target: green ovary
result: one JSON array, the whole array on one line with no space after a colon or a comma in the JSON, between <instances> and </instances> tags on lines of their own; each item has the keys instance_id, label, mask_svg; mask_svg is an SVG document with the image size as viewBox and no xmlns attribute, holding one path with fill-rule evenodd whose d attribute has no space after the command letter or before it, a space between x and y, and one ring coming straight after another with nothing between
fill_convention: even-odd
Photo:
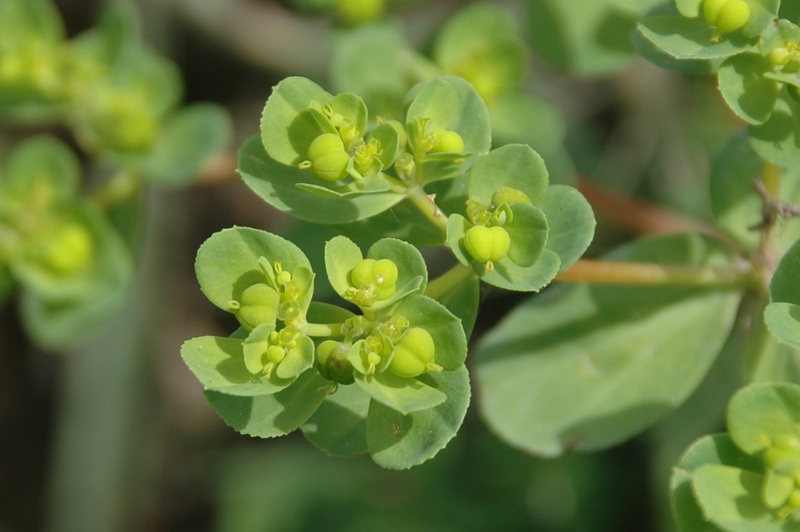
<instances>
[{"instance_id":1,"label":"green ovary","mask_svg":"<svg viewBox=\"0 0 800 532\"><path fill-rule=\"evenodd\" d=\"M229 303L230 307L235 310L236 316L241 325L249 331L262 324L275 322L277 309L280 299L278 293L271 287L264 283L257 283L245 289L240 297L239 301Z\"/></svg>"},{"instance_id":2,"label":"green ovary","mask_svg":"<svg viewBox=\"0 0 800 532\"><path fill-rule=\"evenodd\" d=\"M704 15L708 23L718 28L721 33L729 33L740 29L746 25L750 18L751 12L750 8L745 0L704 0L703 7Z\"/></svg>"},{"instance_id":3,"label":"green ovary","mask_svg":"<svg viewBox=\"0 0 800 532\"><path fill-rule=\"evenodd\" d=\"M70 223L58 229L43 242L43 259L48 268L61 275L73 275L87 268L92 262L94 247L93 237L87 228L77 223Z\"/></svg>"},{"instance_id":4,"label":"green ovary","mask_svg":"<svg viewBox=\"0 0 800 532\"><path fill-rule=\"evenodd\" d=\"M434 369L440 369L434 364L435 346L432 336L425 329L414 327L407 331L395 347L389 367L390 371L399 377L412 378Z\"/></svg>"},{"instance_id":5,"label":"green ovary","mask_svg":"<svg viewBox=\"0 0 800 532\"><path fill-rule=\"evenodd\" d=\"M464 237L464 245L471 256L477 261L483 263L498 261L506 257L510 244L510 237L507 231L503 227L497 226L488 227L477 225L470 228L466 233Z\"/></svg>"},{"instance_id":6,"label":"green ovary","mask_svg":"<svg viewBox=\"0 0 800 532\"><path fill-rule=\"evenodd\" d=\"M456 132L443 129L436 129L433 131L434 139L434 143L430 150L430 153L463 153L465 148L463 138Z\"/></svg>"},{"instance_id":7,"label":"green ovary","mask_svg":"<svg viewBox=\"0 0 800 532\"><path fill-rule=\"evenodd\" d=\"M308 151L308 155L310 163L310 167L315 176L324 181L329 182L334 182L344 178L347 174L347 168L351 157L346 152L342 139L336 133L325 133L315 138L310 145Z\"/></svg>"},{"instance_id":8,"label":"green ovary","mask_svg":"<svg viewBox=\"0 0 800 532\"><path fill-rule=\"evenodd\" d=\"M392 261L388 259L363 259L350 271L350 282L356 289L369 291L374 294L376 299L381 300L391 297L396 291L396 283L398 276L398 270L396 264Z\"/></svg>"}]
</instances>

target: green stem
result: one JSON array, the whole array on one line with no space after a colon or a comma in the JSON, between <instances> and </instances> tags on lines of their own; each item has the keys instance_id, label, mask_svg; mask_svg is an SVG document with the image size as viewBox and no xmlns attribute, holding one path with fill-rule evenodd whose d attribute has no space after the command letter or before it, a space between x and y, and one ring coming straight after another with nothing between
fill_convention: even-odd
<instances>
[{"instance_id":1,"label":"green stem","mask_svg":"<svg viewBox=\"0 0 800 532\"><path fill-rule=\"evenodd\" d=\"M333 337L342 336L341 329L344 323L319 324L311 323L307 323L305 327L305 334L309 336L322 337Z\"/></svg>"},{"instance_id":2,"label":"green stem","mask_svg":"<svg viewBox=\"0 0 800 532\"><path fill-rule=\"evenodd\" d=\"M432 281L428 283L427 287L425 291L425 295L435 299L453 288L471 276L475 274L472 268L458 263L449 270Z\"/></svg>"},{"instance_id":3,"label":"green stem","mask_svg":"<svg viewBox=\"0 0 800 532\"><path fill-rule=\"evenodd\" d=\"M414 203L422 214L434 225L439 228L442 232L446 234L447 222L447 216L435 205L435 196L429 196L421 186L416 186L409 189L406 196Z\"/></svg>"},{"instance_id":4,"label":"green stem","mask_svg":"<svg viewBox=\"0 0 800 532\"><path fill-rule=\"evenodd\" d=\"M140 190L142 186L142 178L137 172L127 169L123 169L114 175L101 186L92 192L89 199L105 211L123 203L133 198Z\"/></svg>"},{"instance_id":5,"label":"green stem","mask_svg":"<svg viewBox=\"0 0 800 532\"><path fill-rule=\"evenodd\" d=\"M743 289L745 288L760 289L762 280L757 270L748 263L732 264L721 266L664 264L640 262L618 262L581 259L554 280L564 282L585 282L601 284L651 285L696 286Z\"/></svg>"}]
</instances>

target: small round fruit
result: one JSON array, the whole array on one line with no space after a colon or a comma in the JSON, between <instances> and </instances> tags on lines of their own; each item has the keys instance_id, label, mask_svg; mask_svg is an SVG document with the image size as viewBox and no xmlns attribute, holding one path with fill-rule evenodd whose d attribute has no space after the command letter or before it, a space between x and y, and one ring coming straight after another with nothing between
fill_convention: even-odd
<instances>
[{"instance_id":1,"label":"small round fruit","mask_svg":"<svg viewBox=\"0 0 800 532\"><path fill-rule=\"evenodd\" d=\"M703 7L704 15L708 23L718 28L720 32L725 33L733 32L740 29L746 25L750 18L751 12L750 8L745 0L704 0Z\"/></svg>"},{"instance_id":2,"label":"small round fruit","mask_svg":"<svg viewBox=\"0 0 800 532\"><path fill-rule=\"evenodd\" d=\"M337 134L331 133L325 133L315 138L309 146L307 155L311 163L311 169L315 176L322 180L329 182L334 182L344 178L347 174L347 169L350 158L345 149L342 140Z\"/></svg>"},{"instance_id":3,"label":"small round fruit","mask_svg":"<svg viewBox=\"0 0 800 532\"><path fill-rule=\"evenodd\" d=\"M510 237L507 231L503 227L497 226L488 227L478 225L470 228L466 233L464 237L464 243L467 250L472 257L477 261L483 263L498 261L505 257L510 246Z\"/></svg>"},{"instance_id":4,"label":"small round fruit","mask_svg":"<svg viewBox=\"0 0 800 532\"><path fill-rule=\"evenodd\" d=\"M443 129L436 129L433 131L435 140L430 152L431 153L463 153L465 148L463 138L456 132Z\"/></svg>"},{"instance_id":5,"label":"small round fruit","mask_svg":"<svg viewBox=\"0 0 800 532\"><path fill-rule=\"evenodd\" d=\"M389 370L399 377L410 378L416 377L426 372L434 362L435 346L433 338L424 328L414 327L407 331L395 347L392 359L389 366Z\"/></svg>"},{"instance_id":6,"label":"small round fruit","mask_svg":"<svg viewBox=\"0 0 800 532\"><path fill-rule=\"evenodd\" d=\"M510 187L502 187L495 192L492 197L492 204L497 207L504 203L511 205L515 203L531 203L529 196L520 190Z\"/></svg>"},{"instance_id":7,"label":"small round fruit","mask_svg":"<svg viewBox=\"0 0 800 532\"><path fill-rule=\"evenodd\" d=\"M316 366L320 374L326 379L342 384L350 384L354 382L354 377L353 368L348 359L348 355L350 350L350 345L341 343L333 340L325 340L317 348L315 358Z\"/></svg>"},{"instance_id":8,"label":"small round fruit","mask_svg":"<svg viewBox=\"0 0 800 532\"><path fill-rule=\"evenodd\" d=\"M262 324L275 322L277 309L280 299L280 297L274 289L265 283L257 283L249 287L243 291L238 302L240 306L236 310L236 316L241 325L247 330L251 330Z\"/></svg>"},{"instance_id":9,"label":"small round fruit","mask_svg":"<svg viewBox=\"0 0 800 532\"><path fill-rule=\"evenodd\" d=\"M74 274L84 269L91 263L94 250L94 240L88 229L79 223L70 223L58 229L58 230L46 240L44 248L44 262L50 269L59 274L64 275Z\"/></svg>"}]
</instances>

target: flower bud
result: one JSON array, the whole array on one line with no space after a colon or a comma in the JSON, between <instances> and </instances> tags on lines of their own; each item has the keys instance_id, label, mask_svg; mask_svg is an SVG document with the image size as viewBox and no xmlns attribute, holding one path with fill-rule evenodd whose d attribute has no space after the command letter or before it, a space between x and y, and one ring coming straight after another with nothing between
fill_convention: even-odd
<instances>
[{"instance_id":1,"label":"flower bud","mask_svg":"<svg viewBox=\"0 0 800 532\"><path fill-rule=\"evenodd\" d=\"M718 28L721 33L726 33L733 32L740 29L746 25L750 18L751 12L750 8L745 0L704 0L703 5L703 9L704 15L708 23Z\"/></svg>"},{"instance_id":2,"label":"flower bud","mask_svg":"<svg viewBox=\"0 0 800 532\"><path fill-rule=\"evenodd\" d=\"M79 223L70 223L57 230L46 238L43 247L43 258L46 265L57 274L64 275L72 275L86 268L92 261L94 249L94 241L88 229Z\"/></svg>"},{"instance_id":3,"label":"flower bud","mask_svg":"<svg viewBox=\"0 0 800 532\"><path fill-rule=\"evenodd\" d=\"M454 153L463 153L465 148L463 139L458 132L441 129L436 129L433 131L435 140L430 152L435 153L453 152Z\"/></svg>"},{"instance_id":4,"label":"flower bud","mask_svg":"<svg viewBox=\"0 0 800 532\"><path fill-rule=\"evenodd\" d=\"M471 256L478 262L485 263L502 260L506 255L510 246L510 237L507 231L503 227L497 226L488 227L477 225L470 228L466 233L464 237L464 244Z\"/></svg>"},{"instance_id":5,"label":"flower bud","mask_svg":"<svg viewBox=\"0 0 800 532\"><path fill-rule=\"evenodd\" d=\"M334 182L344 178L347 174L347 168L350 158L344 148L343 142L339 135L332 133L325 133L315 138L309 146L308 151L308 157L311 163L311 169L315 176L327 182Z\"/></svg>"},{"instance_id":6,"label":"flower bud","mask_svg":"<svg viewBox=\"0 0 800 532\"><path fill-rule=\"evenodd\" d=\"M432 336L424 328L414 327L407 331L395 347L389 367L390 371L399 377L410 378L416 377L434 368L435 345Z\"/></svg>"},{"instance_id":7,"label":"flower bud","mask_svg":"<svg viewBox=\"0 0 800 532\"><path fill-rule=\"evenodd\" d=\"M257 283L249 287L242 292L239 301L233 301L229 303L229 307L235 311L237 319L244 328L250 331L259 325L265 323L274 323L276 318L277 309L279 302L279 296L273 288L264 283Z\"/></svg>"},{"instance_id":8,"label":"flower bud","mask_svg":"<svg viewBox=\"0 0 800 532\"><path fill-rule=\"evenodd\" d=\"M352 346L332 340L326 340L319 345L316 351L315 359L317 368L320 374L327 379L342 384L350 384L354 382L353 368L347 357Z\"/></svg>"},{"instance_id":9,"label":"flower bud","mask_svg":"<svg viewBox=\"0 0 800 532\"><path fill-rule=\"evenodd\" d=\"M781 46L773 49L769 52L767 57L772 65L776 67L786 65L792 58L792 54L788 48Z\"/></svg>"}]
</instances>

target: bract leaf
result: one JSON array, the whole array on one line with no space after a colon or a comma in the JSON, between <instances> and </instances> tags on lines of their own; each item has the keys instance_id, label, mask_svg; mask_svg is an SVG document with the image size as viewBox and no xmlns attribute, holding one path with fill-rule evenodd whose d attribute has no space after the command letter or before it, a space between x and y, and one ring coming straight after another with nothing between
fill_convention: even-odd
<instances>
[{"instance_id":1,"label":"bract leaf","mask_svg":"<svg viewBox=\"0 0 800 532\"><path fill-rule=\"evenodd\" d=\"M308 171L279 163L267 155L259 138L255 136L245 142L239 152L239 166L238 171L247 185L259 196L272 206L293 216L309 222L329 224L343 224L371 217L388 209L405 198L405 194L390 192L356 195L352 197L324 197L312 194L297 187L298 182L318 187L322 184Z\"/></svg>"},{"instance_id":2,"label":"bract leaf","mask_svg":"<svg viewBox=\"0 0 800 532\"><path fill-rule=\"evenodd\" d=\"M6 170L0 182L0 190L7 195L28 202L35 201L39 203L45 202L50 205L71 200L77 193L81 168L77 157L67 145L54 137L43 135L27 139L18 145L6 163Z\"/></svg>"},{"instance_id":3,"label":"bract leaf","mask_svg":"<svg viewBox=\"0 0 800 532\"><path fill-rule=\"evenodd\" d=\"M263 438L267 438L285 435L302 426L319 407L326 398L332 384L314 371L305 371L292 385L276 394L245 397L230 395L210 390L205 392L209 402L226 423L240 433Z\"/></svg>"},{"instance_id":4,"label":"bract leaf","mask_svg":"<svg viewBox=\"0 0 800 532\"><path fill-rule=\"evenodd\" d=\"M701 466L695 471L693 484L695 495L707 519L724 530L739 532L762 532L783 530L782 523L764 504L761 497L761 492L764 481L764 475L754 472L724 465L709 464Z\"/></svg>"},{"instance_id":5,"label":"bract leaf","mask_svg":"<svg viewBox=\"0 0 800 532\"><path fill-rule=\"evenodd\" d=\"M329 396L302 427L305 437L315 445L324 451L335 456L349 457L366 454L368 450L366 437L367 429L367 417L371 400L370 396L359 387L354 385L340 385L335 393Z\"/></svg>"},{"instance_id":6,"label":"bract leaf","mask_svg":"<svg viewBox=\"0 0 800 532\"><path fill-rule=\"evenodd\" d=\"M765 56L758 53L742 53L726 59L721 65L718 72L719 88L726 102L739 117L751 124L761 124L768 120L774 108L782 85L776 81L764 76L773 71L773 66Z\"/></svg>"},{"instance_id":7,"label":"bract leaf","mask_svg":"<svg viewBox=\"0 0 800 532\"><path fill-rule=\"evenodd\" d=\"M705 21L704 17L688 18L679 15L655 15L644 18L637 26L639 33L654 44L658 48L677 59L708 60L727 57L747 51L755 46L758 38L752 36L748 37L741 32L736 32L724 35L723 39L715 39L716 29Z\"/></svg>"},{"instance_id":8,"label":"bract leaf","mask_svg":"<svg viewBox=\"0 0 800 532\"><path fill-rule=\"evenodd\" d=\"M765 449L771 440L788 434L795 435L800 417L800 385L785 383L756 383L741 389L732 397L728 408L727 424L731 437L740 449L749 454L754 455Z\"/></svg>"},{"instance_id":9,"label":"bract leaf","mask_svg":"<svg viewBox=\"0 0 800 532\"><path fill-rule=\"evenodd\" d=\"M260 140L270 157L283 165L296 165L307 158L308 147L315 138L323 132L322 127L307 110L313 101L325 106L334 97L312 81L302 77L288 77L281 81L273 90L267 101L262 114Z\"/></svg>"},{"instance_id":10,"label":"bract leaf","mask_svg":"<svg viewBox=\"0 0 800 532\"><path fill-rule=\"evenodd\" d=\"M449 76L442 76L419 84L410 90L406 97L405 105L405 118L407 128L411 128L416 120L428 119L428 127L435 129L439 128L458 133L464 142L464 151L472 155L465 157L462 164L452 165L452 171L445 171L441 165L437 171L433 171L437 161L431 159L430 168L425 164L417 168L417 174L423 184L448 178L467 172L475 160L489 151L491 144L491 129L488 112L484 102L472 86L466 81L460 78Z\"/></svg>"},{"instance_id":11,"label":"bract leaf","mask_svg":"<svg viewBox=\"0 0 800 532\"><path fill-rule=\"evenodd\" d=\"M793 99L784 87L777 100L774 109L769 119L761 125L750 125L749 132L751 145L757 154L773 164L787 168L797 168L800 164L800 104Z\"/></svg>"},{"instance_id":12,"label":"bract leaf","mask_svg":"<svg viewBox=\"0 0 800 532\"><path fill-rule=\"evenodd\" d=\"M782 302L772 302L765 308L764 319L767 326L772 334L782 342L795 348L800 348L800 305Z\"/></svg>"},{"instance_id":13,"label":"bract leaf","mask_svg":"<svg viewBox=\"0 0 800 532\"><path fill-rule=\"evenodd\" d=\"M568 449L593 450L609 447L636 434L682 403L701 381L722 346L732 324L739 299L738 293L696 288L657 288L579 285L568 287L557 287L522 304L481 341L477 349L477 378L482 390L482 413L488 424L510 444L544 456L555 456ZM611 256L613 260L657 261L700 264L724 260L727 254L722 246L696 234L636 242Z\"/></svg>"},{"instance_id":14,"label":"bract leaf","mask_svg":"<svg viewBox=\"0 0 800 532\"><path fill-rule=\"evenodd\" d=\"M369 376L356 370L355 375L355 383L373 399L403 414L429 409L446 401L447 397L442 391L426 384L419 379L398 377L389 371L380 372ZM358 348L358 342L351 353L351 362L356 367L353 354ZM358 354L354 356L361 358Z\"/></svg>"},{"instance_id":15,"label":"bract leaf","mask_svg":"<svg viewBox=\"0 0 800 532\"><path fill-rule=\"evenodd\" d=\"M433 337L435 348L435 355L434 362L440 365L446 370L454 370L463 365L467 354L467 346L465 334L459 319L445 307L437 301L426 296L418 295L413 295L402 300L394 311L393 316L403 316L409 321L411 327L422 327Z\"/></svg>"},{"instance_id":16,"label":"bract leaf","mask_svg":"<svg viewBox=\"0 0 800 532\"><path fill-rule=\"evenodd\" d=\"M366 434L369 452L375 462L383 467L394 469L404 469L420 464L436 455L455 435L462 423L468 407L470 398L469 380L466 368L462 366L456 370L425 374L419 378L446 395L448 400L437 406L405 415L375 400L370 403Z\"/></svg>"},{"instance_id":17,"label":"bract leaf","mask_svg":"<svg viewBox=\"0 0 800 532\"><path fill-rule=\"evenodd\" d=\"M592 209L585 197L575 188L564 185L550 185L547 189L547 194L543 202L540 206L546 217L549 228L545 248L557 254L560 259L559 273L563 272L582 256L593 239L596 223Z\"/></svg>"},{"instance_id":18,"label":"bract leaf","mask_svg":"<svg viewBox=\"0 0 800 532\"><path fill-rule=\"evenodd\" d=\"M694 478L694 472L700 467L707 464L713 464L730 466L758 473L763 473L763 464L761 460L744 453L735 445L728 434L719 434L710 436L705 436L698 440L686 451L673 471L671 482L671 494L673 511L682 532L721 532L720 528L706 520L694 494L692 483Z\"/></svg>"},{"instance_id":19,"label":"bract leaf","mask_svg":"<svg viewBox=\"0 0 800 532\"><path fill-rule=\"evenodd\" d=\"M181 355L185 363L203 386L204 390L213 391L232 396L248 397L274 394L286 388L296 381L296 377L281 380L274 372L268 377L262 373L263 363L256 373L251 372L246 365L243 341L239 339L204 336L188 340L181 346Z\"/></svg>"},{"instance_id":20,"label":"bract leaf","mask_svg":"<svg viewBox=\"0 0 800 532\"><path fill-rule=\"evenodd\" d=\"M292 273L298 268L306 268L311 272L311 265L301 250L292 243L276 235L255 229L239 227L233 227L214 234L199 248L195 267L201 289L211 302L224 310L230 310L228 303L232 300L238 300L245 289L254 284L269 282L258 261L263 257L267 262L270 267L276 262L280 262L283 270ZM313 293L312 285L303 300L308 301Z\"/></svg>"},{"instance_id":21,"label":"bract leaf","mask_svg":"<svg viewBox=\"0 0 800 532\"><path fill-rule=\"evenodd\" d=\"M516 189L526 194L534 206L540 205L546 196L549 177L544 161L530 146L519 144L509 144L493 150L487 155L479 159L475 164L469 175L468 186L468 193L470 198L476 199L488 206L492 204L492 196L499 188L508 187Z\"/></svg>"}]
</instances>

